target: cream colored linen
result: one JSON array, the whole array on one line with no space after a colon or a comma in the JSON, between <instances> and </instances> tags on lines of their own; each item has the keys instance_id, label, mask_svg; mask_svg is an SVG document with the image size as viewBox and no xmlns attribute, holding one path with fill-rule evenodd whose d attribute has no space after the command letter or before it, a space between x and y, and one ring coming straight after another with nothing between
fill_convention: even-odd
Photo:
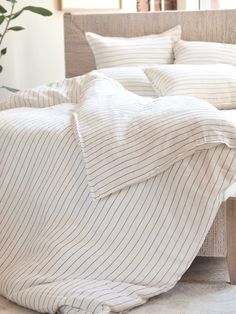
<instances>
[{"instance_id":1,"label":"cream colored linen","mask_svg":"<svg viewBox=\"0 0 236 314\"><path fill-rule=\"evenodd\" d=\"M188 95L203 99L208 101L219 109L231 109L236 108L236 68L231 65L218 64L202 65L175 64L173 65L163 65L145 69L144 71L149 79L153 87L159 96L165 96Z\"/></svg>"},{"instance_id":2,"label":"cream colored linen","mask_svg":"<svg viewBox=\"0 0 236 314\"><path fill-rule=\"evenodd\" d=\"M141 68L139 67L114 67L110 68L106 68L97 70L98 72L103 74L117 81L126 89L138 95L148 97L157 97L157 95L148 79Z\"/></svg>"},{"instance_id":3,"label":"cream colored linen","mask_svg":"<svg viewBox=\"0 0 236 314\"><path fill-rule=\"evenodd\" d=\"M174 44L175 63L184 64L216 64L220 63L225 64L230 64L236 66L236 44L230 44L210 42L198 41L186 41L180 40Z\"/></svg>"},{"instance_id":4,"label":"cream colored linen","mask_svg":"<svg viewBox=\"0 0 236 314\"><path fill-rule=\"evenodd\" d=\"M86 77L73 79L13 95L8 102L0 104L0 108L13 108L0 113L0 294L18 304L42 313L87 314L107 314L127 311L146 302L149 298L171 289L190 265L199 250L223 199L223 192L236 178L236 149L231 149L225 144L232 145L236 137L235 128L226 120L221 120L218 111L210 105L200 105L204 102L188 97L182 98L182 107L178 97L152 101L127 92L116 81L92 74ZM150 178L126 187L99 200L92 199L88 184L88 161L84 160L77 132L82 132L79 136L87 148L97 148L93 155L101 165L100 152L105 162L111 160L106 154L113 151L114 145L108 143L110 137L122 145L116 158L121 158L128 139L133 135L136 139L133 155L128 149L124 162L120 166L120 176L133 157L133 165L142 158L148 162L149 157L145 148L138 150L144 142L152 149L151 135L160 139L165 134L166 141L173 140L173 135L165 133L164 123L170 132L174 130L173 115L178 108L180 116L185 112L187 120L193 124L206 113L205 120L209 122L202 134L206 132L213 137L205 138L214 143L214 147L197 151L190 156L174 160L167 169L156 175L156 163ZM136 175L143 173L136 164ZM116 179L115 166L110 175ZM187 119L187 114L194 116L194 120ZM221 140L217 144L213 141L219 136ZM194 133L190 132L192 139L196 140ZM162 146L156 158L166 146ZM181 135L180 129L174 136ZM162 110L163 116L156 114ZM151 113L155 113L152 122ZM109 117L106 108L110 109ZM114 123L114 128L108 126Z\"/></svg>"},{"instance_id":5,"label":"cream colored linen","mask_svg":"<svg viewBox=\"0 0 236 314\"><path fill-rule=\"evenodd\" d=\"M105 37L98 34L86 32L86 37L94 54L97 69L112 67L144 66L158 64L168 64L174 62L173 51L174 42L180 39L181 35L181 27L179 25L163 33L155 35L151 35L135 37Z\"/></svg>"}]
</instances>

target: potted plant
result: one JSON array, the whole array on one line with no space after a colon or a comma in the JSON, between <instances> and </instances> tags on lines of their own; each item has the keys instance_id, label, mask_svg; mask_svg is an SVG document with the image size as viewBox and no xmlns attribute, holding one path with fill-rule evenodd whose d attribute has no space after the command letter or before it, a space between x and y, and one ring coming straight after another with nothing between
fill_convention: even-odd
<instances>
[{"instance_id":1,"label":"potted plant","mask_svg":"<svg viewBox=\"0 0 236 314\"><path fill-rule=\"evenodd\" d=\"M17 1L15 0L5 0L5 5L0 5L0 25L1 29L0 30L0 61L7 53L7 48L4 44L4 40L8 33L12 31L16 32L24 30L24 27L16 25L15 26L15 21L23 12L27 11L44 16L48 16L52 15L52 12L46 9L41 7L31 6L26 6L17 10L16 9L16 5ZM15 89L4 86L1 86L11 91L16 91ZM3 69L3 68L1 64L0 65L0 76Z\"/></svg>"}]
</instances>

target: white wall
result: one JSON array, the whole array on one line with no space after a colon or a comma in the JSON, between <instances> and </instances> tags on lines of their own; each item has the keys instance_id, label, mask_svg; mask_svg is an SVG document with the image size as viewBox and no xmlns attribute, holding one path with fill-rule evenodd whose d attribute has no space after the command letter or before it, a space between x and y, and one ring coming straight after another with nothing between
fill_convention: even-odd
<instances>
[{"instance_id":1,"label":"white wall","mask_svg":"<svg viewBox=\"0 0 236 314\"><path fill-rule=\"evenodd\" d=\"M18 8L29 5L41 6L49 9L54 12L52 17L43 17L39 15L28 12L24 12L12 25L19 25L25 27L26 30L19 32L9 32L6 38L5 43L8 50L7 55L1 58L1 63L4 69L0 76L0 85L5 85L21 89L35 86L41 84L63 79L65 75L64 66L64 50L63 27L63 16L62 12L57 10L57 1L53 0L20 0L18 3Z\"/></svg>"},{"instance_id":2,"label":"white wall","mask_svg":"<svg viewBox=\"0 0 236 314\"><path fill-rule=\"evenodd\" d=\"M21 89L33 87L42 84L62 79L65 77L64 62L63 12L58 11L59 0L21 0L17 2L18 8L29 5L41 6L50 9L54 14L50 17L44 17L28 12L24 12L19 18L15 20L15 24L25 27L26 30L19 32L9 32L6 38L5 43L8 50L7 55L2 58L1 63L4 69L0 76L0 86L5 85L16 88ZM136 0L124 0L124 6L122 10L132 12L136 11ZM5 6L9 3L5 0L3 6Z\"/></svg>"},{"instance_id":3,"label":"white wall","mask_svg":"<svg viewBox=\"0 0 236 314\"><path fill-rule=\"evenodd\" d=\"M199 8L199 0L177 0L177 6L178 10L198 10Z\"/></svg>"},{"instance_id":4,"label":"white wall","mask_svg":"<svg viewBox=\"0 0 236 314\"><path fill-rule=\"evenodd\" d=\"M177 0L178 11L179 10L198 10L199 8L199 0ZM236 0L219 0L219 9L236 9ZM201 4L201 9L203 10L207 10L212 9L212 1L210 0L200 0Z\"/></svg>"},{"instance_id":5,"label":"white wall","mask_svg":"<svg viewBox=\"0 0 236 314\"><path fill-rule=\"evenodd\" d=\"M128 12L136 12L137 10L137 5L136 0L123 0L123 5L122 3L123 8L123 11Z\"/></svg>"}]
</instances>

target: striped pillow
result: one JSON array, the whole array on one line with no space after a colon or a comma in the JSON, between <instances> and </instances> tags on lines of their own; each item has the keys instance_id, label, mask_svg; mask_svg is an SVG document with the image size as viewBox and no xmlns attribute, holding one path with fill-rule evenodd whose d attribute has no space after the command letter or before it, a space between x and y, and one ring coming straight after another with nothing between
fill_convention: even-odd
<instances>
[{"instance_id":1,"label":"striped pillow","mask_svg":"<svg viewBox=\"0 0 236 314\"><path fill-rule=\"evenodd\" d=\"M96 70L99 72L117 81L126 89L138 95L142 96L151 97L155 97L157 96L149 81L141 68L137 67L118 67L114 68L108 68Z\"/></svg>"},{"instance_id":2,"label":"striped pillow","mask_svg":"<svg viewBox=\"0 0 236 314\"><path fill-rule=\"evenodd\" d=\"M145 66L159 64L168 64L174 62L173 49L174 42L180 39L181 35L181 26L179 25L172 29L157 35L151 35L127 38L121 37L104 37L97 34L87 32L86 37L94 54L97 68L120 67L140 66L139 65Z\"/></svg>"},{"instance_id":3,"label":"striped pillow","mask_svg":"<svg viewBox=\"0 0 236 314\"><path fill-rule=\"evenodd\" d=\"M200 42L194 41L190 42L181 40L176 42L174 46L175 63L182 64L206 64L219 63L230 64L236 66L236 45L232 44L228 44L209 42Z\"/></svg>"},{"instance_id":4,"label":"striped pillow","mask_svg":"<svg viewBox=\"0 0 236 314\"><path fill-rule=\"evenodd\" d=\"M236 108L236 70L234 66L221 64L207 65L194 65L177 64L173 65L164 65L146 69L144 71L159 96L164 96L187 95L192 96L206 100L213 104L219 109L231 109Z\"/></svg>"}]
</instances>

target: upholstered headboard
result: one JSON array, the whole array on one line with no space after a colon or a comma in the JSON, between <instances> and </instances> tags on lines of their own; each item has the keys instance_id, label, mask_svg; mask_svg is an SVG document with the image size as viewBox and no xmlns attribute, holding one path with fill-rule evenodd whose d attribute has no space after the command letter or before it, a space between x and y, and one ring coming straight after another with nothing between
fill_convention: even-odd
<instances>
[{"instance_id":1,"label":"upholstered headboard","mask_svg":"<svg viewBox=\"0 0 236 314\"><path fill-rule=\"evenodd\" d=\"M79 15L67 14L64 15L65 51L66 78L79 75L95 69L95 63L93 55L84 35L86 31L94 32L106 36L127 36L125 37L138 36L162 32L178 24L182 25L182 38L186 40L190 40L211 41L229 43L236 43L236 10L220 10L216 11L172 11L152 13L129 13Z\"/></svg>"}]
</instances>

